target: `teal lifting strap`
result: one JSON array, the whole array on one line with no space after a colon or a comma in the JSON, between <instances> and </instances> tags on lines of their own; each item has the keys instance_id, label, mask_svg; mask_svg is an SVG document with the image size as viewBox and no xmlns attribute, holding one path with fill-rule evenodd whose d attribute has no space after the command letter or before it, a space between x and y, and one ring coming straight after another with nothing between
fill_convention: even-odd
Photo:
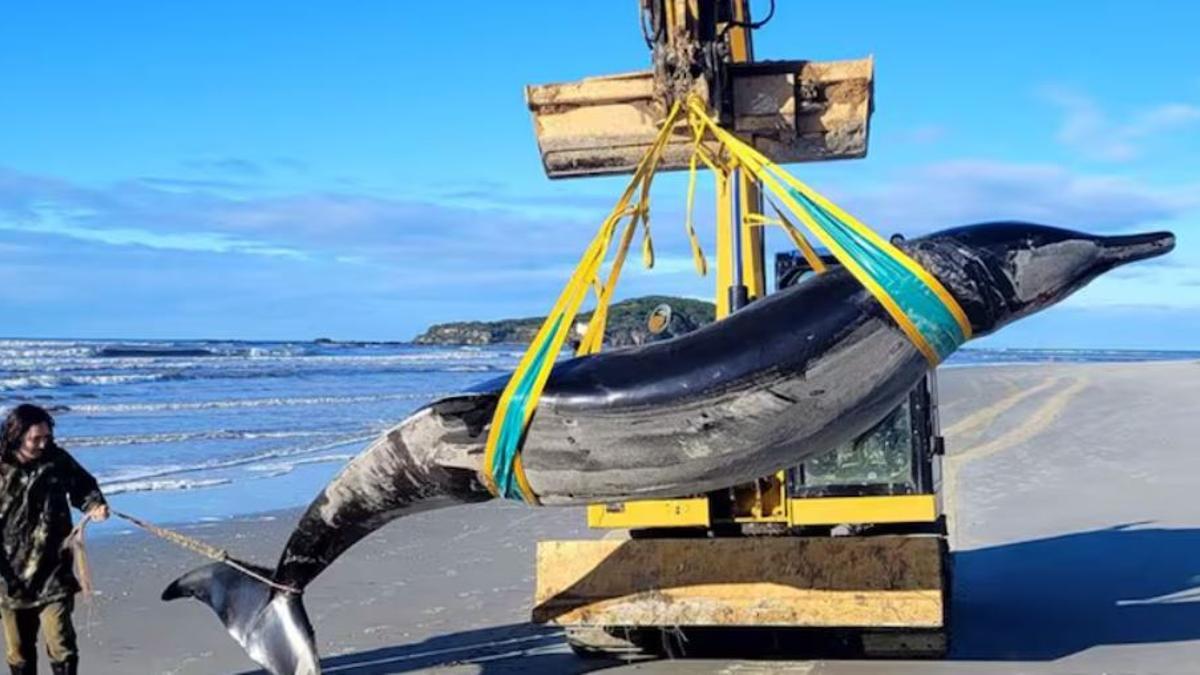
<instances>
[{"instance_id":1,"label":"teal lifting strap","mask_svg":"<svg viewBox=\"0 0 1200 675\"><path fill-rule=\"evenodd\" d=\"M940 361L946 358L966 341L967 337L959 323L943 301L933 292L928 284L899 262L896 257L867 239L797 190L789 188L792 195L863 269L898 305L937 354Z\"/></svg>"}]
</instances>

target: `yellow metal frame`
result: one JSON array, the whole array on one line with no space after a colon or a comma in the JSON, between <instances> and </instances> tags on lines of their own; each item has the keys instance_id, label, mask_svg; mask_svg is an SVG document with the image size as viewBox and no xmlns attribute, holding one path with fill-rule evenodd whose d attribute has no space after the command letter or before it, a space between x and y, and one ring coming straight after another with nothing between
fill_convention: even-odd
<instances>
[{"instance_id":1,"label":"yellow metal frame","mask_svg":"<svg viewBox=\"0 0 1200 675\"><path fill-rule=\"evenodd\" d=\"M590 504L587 509L588 525L594 528L626 528L635 529L650 526L689 527L707 527L711 524L708 497L697 497L688 499L650 500L642 500L608 504Z\"/></svg>"},{"instance_id":2,"label":"yellow metal frame","mask_svg":"<svg viewBox=\"0 0 1200 675\"><path fill-rule=\"evenodd\" d=\"M716 172L716 257L715 320L722 320L730 314L728 289L732 286L734 261L733 256L734 248L732 237L732 197L730 176L724 172Z\"/></svg>"},{"instance_id":3,"label":"yellow metal frame","mask_svg":"<svg viewBox=\"0 0 1200 675\"><path fill-rule=\"evenodd\" d=\"M880 536L876 537L772 537L750 538L539 541L533 620L561 625L654 626L700 626L853 627L941 629L946 625L945 542L933 537Z\"/></svg>"},{"instance_id":4,"label":"yellow metal frame","mask_svg":"<svg viewBox=\"0 0 1200 675\"><path fill-rule=\"evenodd\" d=\"M751 514L734 517L732 523L783 523L793 526L855 525L934 522L941 516L936 494L884 496L787 498L783 500L784 508L765 514ZM588 527L603 529L634 529L680 527L710 527L711 521L708 496L682 499L644 500L588 505Z\"/></svg>"},{"instance_id":5,"label":"yellow metal frame","mask_svg":"<svg viewBox=\"0 0 1200 675\"><path fill-rule=\"evenodd\" d=\"M788 500L788 523L795 526L853 524L915 523L933 522L937 520L939 513L936 495L930 494L913 495L848 497L794 498Z\"/></svg>"}]
</instances>

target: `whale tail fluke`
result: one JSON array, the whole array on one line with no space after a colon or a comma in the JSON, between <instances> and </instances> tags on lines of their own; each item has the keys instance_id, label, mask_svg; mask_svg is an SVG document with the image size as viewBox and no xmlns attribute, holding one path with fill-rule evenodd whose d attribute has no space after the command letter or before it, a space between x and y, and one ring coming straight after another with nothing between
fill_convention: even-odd
<instances>
[{"instance_id":1,"label":"whale tail fluke","mask_svg":"<svg viewBox=\"0 0 1200 675\"><path fill-rule=\"evenodd\" d=\"M222 563L214 563L190 571L168 585L160 597L166 601L190 596L211 607L232 636L252 659L273 675L320 675L320 665L315 643L315 636L299 594L277 591L266 584ZM255 569L268 577L270 571Z\"/></svg>"}]
</instances>

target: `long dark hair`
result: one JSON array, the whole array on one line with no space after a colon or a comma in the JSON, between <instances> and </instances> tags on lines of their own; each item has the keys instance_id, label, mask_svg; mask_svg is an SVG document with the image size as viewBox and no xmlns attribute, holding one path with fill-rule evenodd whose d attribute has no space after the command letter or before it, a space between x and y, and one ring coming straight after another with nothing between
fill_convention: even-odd
<instances>
[{"instance_id":1,"label":"long dark hair","mask_svg":"<svg viewBox=\"0 0 1200 675\"><path fill-rule=\"evenodd\" d=\"M4 455L11 457L19 448L26 433L31 427L41 424L46 424L53 431L54 421L48 411L39 406L31 404L21 404L11 410L4 421L2 437Z\"/></svg>"}]
</instances>

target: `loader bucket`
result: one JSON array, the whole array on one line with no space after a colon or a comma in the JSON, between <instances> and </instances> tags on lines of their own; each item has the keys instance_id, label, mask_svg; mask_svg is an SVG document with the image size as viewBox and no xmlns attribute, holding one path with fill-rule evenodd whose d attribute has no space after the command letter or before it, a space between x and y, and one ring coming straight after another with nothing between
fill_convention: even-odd
<instances>
[{"instance_id":1,"label":"loader bucket","mask_svg":"<svg viewBox=\"0 0 1200 675\"><path fill-rule=\"evenodd\" d=\"M866 154L872 99L873 59L825 62L789 61L729 65L730 85L723 95L732 99L732 130L777 163L786 163L862 157ZM562 83L528 86L525 90L545 171L550 178L631 173L653 141L667 108L656 96L653 72L642 71ZM668 142L659 170L687 169L691 153L691 130L681 122Z\"/></svg>"}]
</instances>

